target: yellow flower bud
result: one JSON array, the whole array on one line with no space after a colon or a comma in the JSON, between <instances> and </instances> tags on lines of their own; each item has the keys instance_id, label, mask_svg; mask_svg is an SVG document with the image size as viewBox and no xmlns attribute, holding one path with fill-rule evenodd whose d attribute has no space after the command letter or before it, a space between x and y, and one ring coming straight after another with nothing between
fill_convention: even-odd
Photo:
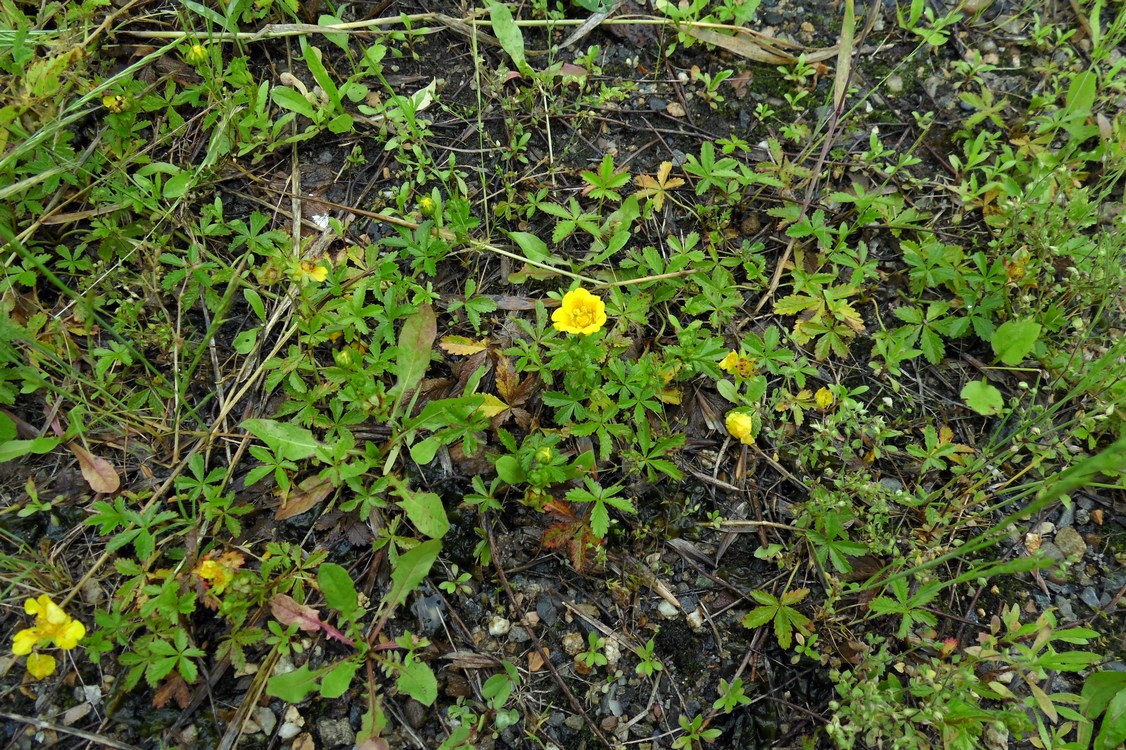
<instances>
[{"instance_id":1,"label":"yellow flower bud","mask_svg":"<svg viewBox=\"0 0 1126 750\"><path fill-rule=\"evenodd\" d=\"M57 663L53 656L45 654L34 653L28 656L27 665L27 670L29 674L37 680L41 680L54 673Z\"/></svg>"},{"instance_id":2,"label":"yellow flower bud","mask_svg":"<svg viewBox=\"0 0 1126 750\"><path fill-rule=\"evenodd\" d=\"M835 398L831 390L826 387L822 387L814 394L814 400L818 408L823 411L829 408L834 402Z\"/></svg>"},{"instance_id":3,"label":"yellow flower bud","mask_svg":"<svg viewBox=\"0 0 1126 750\"><path fill-rule=\"evenodd\" d=\"M732 410L726 415L725 424L728 432L742 443L748 445L753 444L760 428L760 420L756 414L741 410Z\"/></svg>"}]
</instances>

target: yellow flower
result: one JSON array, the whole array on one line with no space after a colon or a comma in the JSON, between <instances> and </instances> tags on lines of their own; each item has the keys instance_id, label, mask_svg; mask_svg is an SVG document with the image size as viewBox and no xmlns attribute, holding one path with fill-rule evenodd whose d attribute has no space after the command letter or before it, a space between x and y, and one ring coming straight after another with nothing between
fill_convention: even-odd
<instances>
[{"instance_id":1,"label":"yellow flower","mask_svg":"<svg viewBox=\"0 0 1126 750\"><path fill-rule=\"evenodd\" d=\"M736 375L741 378L748 379L754 376L756 364L756 361L742 356L731 350L719 364L720 368L729 374Z\"/></svg>"},{"instance_id":2,"label":"yellow flower","mask_svg":"<svg viewBox=\"0 0 1126 750\"><path fill-rule=\"evenodd\" d=\"M113 113L121 113L125 108L126 102L125 98L119 95L106 93L102 98L102 102L106 109Z\"/></svg>"},{"instance_id":3,"label":"yellow flower","mask_svg":"<svg viewBox=\"0 0 1126 750\"><path fill-rule=\"evenodd\" d=\"M14 655L21 656L29 654L39 641L39 635L37 629L31 628L19 631L14 637L12 650Z\"/></svg>"},{"instance_id":4,"label":"yellow flower","mask_svg":"<svg viewBox=\"0 0 1126 750\"><path fill-rule=\"evenodd\" d=\"M730 351L719 364L720 369L730 374L734 375L736 372L740 358L737 352L733 351Z\"/></svg>"},{"instance_id":5,"label":"yellow flower","mask_svg":"<svg viewBox=\"0 0 1126 750\"><path fill-rule=\"evenodd\" d=\"M732 410L726 415L725 424L729 433L743 444L752 445L759 430L760 422L756 414L740 410Z\"/></svg>"},{"instance_id":6,"label":"yellow flower","mask_svg":"<svg viewBox=\"0 0 1126 750\"><path fill-rule=\"evenodd\" d=\"M306 259L300 262L297 272L298 279L304 282L310 280L319 283L323 283L327 278L328 272L328 268L313 260Z\"/></svg>"},{"instance_id":7,"label":"yellow flower","mask_svg":"<svg viewBox=\"0 0 1126 750\"><path fill-rule=\"evenodd\" d=\"M834 403L834 396L831 390L826 387L822 387L814 394L814 400L818 408L823 411L829 408Z\"/></svg>"},{"instance_id":8,"label":"yellow flower","mask_svg":"<svg viewBox=\"0 0 1126 750\"><path fill-rule=\"evenodd\" d=\"M37 680L41 680L54 673L57 663L53 656L45 654L33 653L28 656L27 665L27 670L29 674Z\"/></svg>"},{"instance_id":9,"label":"yellow flower","mask_svg":"<svg viewBox=\"0 0 1126 750\"><path fill-rule=\"evenodd\" d=\"M200 561L194 569L195 574L202 580L206 582L209 592L214 595L222 594L233 579L237 570L244 564L245 560L240 553L232 551L224 553L216 558L207 558Z\"/></svg>"},{"instance_id":10,"label":"yellow flower","mask_svg":"<svg viewBox=\"0 0 1126 750\"><path fill-rule=\"evenodd\" d=\"M86 633L86 629L81 622L68 618L69 621L65 625L61 626L54 636L55 645L62 650L70 650L75 648L84 637Z\"/></svg>"},{"instance_id":11,"label":"yellow flower","mask_svg":"<svg viewBox=\"0 0 1126 750\"><path fill-rule=\"evenodd\" d=\"M208 51L202 44L193 44L184 55L184 60L190 65L196 66L206 62L208 58Z\"/></svg>"},{"instance_id":12,"label":"yellow flower","mask_svg":"<svg viewBox=\"0 0 1126 750\"><path fill-rule=\"evenodd\" d=\"M552 315L553 326L561 332L585 335L589 335L601 330L607 320L605 305L601 299L581 287L565 293L560 307Z\"/></svg>"},{"instance_id":13,"label":"yellow flower","mask_svg":"<svg viewBox=\"0 0 1126 750\"><path fill-rule=\"evenodd\" d=\"M429 196L422 196L418 202L420 213L425 217L432 217L435 211L436 205L433 199Z\"/></svg>"}]
</instances>

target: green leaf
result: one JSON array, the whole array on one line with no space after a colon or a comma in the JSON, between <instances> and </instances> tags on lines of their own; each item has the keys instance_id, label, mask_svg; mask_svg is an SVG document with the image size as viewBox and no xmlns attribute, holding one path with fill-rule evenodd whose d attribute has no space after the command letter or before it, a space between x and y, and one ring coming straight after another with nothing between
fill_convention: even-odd
<instances>
[{"instance_id":1,"label":"green leaf","mask_svg":"<svg viewBox=\"0 0 1126 750\"><path fill-rule=\"evenodd\" d=\"M438 450L443 443L442 438L437 435L433 435L423 440L416 443L411 446L410 451L411 459L421 466L428 465L435 457Z\"/></svg>"},{"instance_id":2,"label":"green leaf","mask_svg":"<svg viewBox=\"0 0 1126 750\"><path fill-rule=\"evenodd\" d=\"M1117 748L1121 748L1126 741L1126 690L1120 690L1109 703L1104 716L1101 730L1094 743L1094 750L1113 750Z\"/></svg>"},{"instance_id":3,"label":"green leaf","mask_svg":"<svg viewBox=\"0 0 1126 750\"><path fill-rule=\"evenodd\" d=\"M743 627L751 629L763 626L772 620L778 610L777 606L760 606L751 611L743 618L742 623Z\"/></svg>"},{"instance_id":4,"label":"green leaf","mask_svg":"<svg viewBox=\"0 0 1126 750\"><path fill-rule=\"evenodd\" d=\"M317 690L317 683L319 679L319 672L315 672L309 669L307 665L303 665L296 670L283 674L273 676L267 681L266 693L292 704L300 703L311 693Z\"/></svg>"},{"instance_id":5,"label":"green leaf","mask_svg":"<svg viewBox=\"0 0 1126 750\"><path fill-rule=\"evenodd\" d=\"M1084 683L1082 690L1082 697L1087 701L1085 712L1088 718L1095 719L1103 712L1116 694L1126 693L1126 672L1100 671L1089 676Z\"/></svg>"},{"instance_id":6,"label":"green leaf","mask_svg":"<svg viewBox=\"0 0 1126 750\"><path fill-rule=\"evenodd\" d=\"M1091 69L1076 74L1072 80L1067 93L1065 108L1069 118L1084 119L1090 116L1097 95L1097 76Z\"/></svg>"},{"instance_id":7,"label":"green leaf","mask_svg":"<svg viewBox=\"0 0 1126 750\"><path fill-rule=\"evenodd\" d=\"M944 344L941 337L931 329L927 328L923 328L920 333L920 337L919 344L925 358L932 364L939 364L942 360L945 353Z\"/></svg>"},{"instance_id":8,"label":"green leaf","mask_svg":"<svg viewBox=\"0 0 1126 750\"><path fill-rule=\"evenodd\" d=\"M318 570L318 585L325 598L327 605L343 615L344 619L354 620L358 607L358 596L353 582L347 570L338 564L330 563L323 563Z\"/></svg>"},{"instance_id":9,"label":"green leaf","mask_svg":"<svg viewBox=\"0 0 1126 750\"><path fill-rule=\"evenodd\" d=\"M52 437L42 437L29 440L10 440L6 442L0 443L0 463L6 462L32 454L42 454L50 452L59 444L60 439Z\"/></svg>"},{"instance_id":10,"label":"green leaf","mask_svg":"<svg viewBox=\"0 0 1126 750\"><path fill-rule=\"evenodd\" d=\"M442 547L441 541L437 539L431 539L400 555L391 574L392 580L392 588L384 600L392 610L404 601L407 595L416 588L427 576Z\"/></svg>"},{"instance_id":11,"label":"green leaf","mask_svg":"<svg viewBox=\"0 0 1126 750\"><path fill-rule=\"evenodd\" d=\"M961 397L968 407L977 413L986 416L999 414L1003 410L1004 402L1001 391L984 380L978 381L972 381L966 384L960 393Z\"/></svg>"},{"instance_id":12,"label":"green leaf","mask_svg":"<svg viewBox=\"0 0 1126 750\"><path fill-rule=\"evenodd\" d=\"M405 693L426 706L432 705L437 696L437 682L434 674L428 665L413 659L403 664L396 683L400 692Z\"/></svg>"},{"instance_id":13,"label":"green leaf","mask_svg":"<svg viewBox=\"0 0 1126 750\"><path fill-rule=\"evenodd\" d=\"M609 514L603 502L595 502L590 514L590 524L592 532L598 539L604 539L609 528Z\"/></svg>"},{"instance_id":14,"label":"green leaf","mask_svg":"<svg viewBox=\"0 0 1126 750\"><path fill-rule=\"evenodd\" d=\"M450 525L441 499L437 494L430 492L408 492L400 503L408 518L420 533L433 539L440 539L449 531Z\"/></svg>"},{"instance_id":15,"label":"green leaf","mask_svg":"<svg viewBox=\"0 0 1126 750\"><path fill-rule=\"evenodd\" d=\"M0 444L5 443L16 438L18 431L15 422L6 414L0 412Z\"/></svg>"},{"instance_id":16,"label":"green leaf","mask_svg":"<svg viewBox=\"0 0 1126 750\"><path fill-rule=\"evenodd\" d=\"M516 24L511 12L503 2L493 2L490 7L490 16L493 32L504 50L512 60L519 72L525 75L531 75L533 71L526 61L524 41L521 30Z\"/></svg>"},{"instance_id":17,"label":"green leaf","mask_svg":"<svg viewBox=\"0 0 1126 750\"><path fill-rule=\"evenodd\" d=\"M424 304L413 314L406 318L402 325L397 344L397 359L395 363L395 372L397 376L400 394L414 388L422 379L430 363L433 343L436 337L436 318L432 305Z\"/></svg>"},{"instance_id":18,"label":"green leaf","mask_svg":"<svg viewBox=\"0 0 1126 750\"><path fill-rule=\"evenodd\" d=\"M299 460L311 457L320 445L310 430L293 424L269 419L253 419L242 422L241 427L263 441L278 459Z\"/></svg>"},{"instance_id":19,"label":"green leaf","mask_svg":"<svg viewBox=\"0 0 1126 750\"><path fill-rule=\"evenodd\" d=\"M992 347L995 354L1004 364L1011 366L1019 365L1028 354L1032 351L1041 330L1040 324L1030 319L1010 320L999 327L994 333L991 340Z\"/></svg>"},{"instance_id":20,"label":"green leaf","mask_svg":"<svg viewBox=\"0 0 1126 750\"><path fill-rule=\"evenodd\" d=\"M498 476L506 483L510 485L515 485L526 481L526 476L520 465L519 461L515 456L509 455L505 455L496 460L496 468Z\"/></svg>"},{"instance_id":21,"label":"green leaf","mask_svg":"<svg viewBox=\"0 0 1126 750\"><path fill-rule=\"evenodd\" d=\"M526 258L533 261L542 263L551 260L551 254L548 249L546 243L537 236L533 234L525 232L508 232L508 236L521 250Z\"/></svg>"},{"instance_id":22,"label":"green leaf","mask_svg":"<svg viewBox=\"0 0 1126 750\"><path fill-rule=\"evenodd\" d=\"M295 90L284 86L275 86L270 93L270 98L276 105L304 116L309 119L315 119L316 111L312 104L301 94Z\"/></svg>"},{"instance_id":23,"label":"green leaf","mask_svg":"<svg viewBox=\"0 0 1126 750\"><path fill-rule=\"evenodd\" d=\"M341 697L348 689L360 664L353 661L347 660L337 664L324 675L321 683L320 694L325 698L333 699Z\"/></svg>"}]
</instances>

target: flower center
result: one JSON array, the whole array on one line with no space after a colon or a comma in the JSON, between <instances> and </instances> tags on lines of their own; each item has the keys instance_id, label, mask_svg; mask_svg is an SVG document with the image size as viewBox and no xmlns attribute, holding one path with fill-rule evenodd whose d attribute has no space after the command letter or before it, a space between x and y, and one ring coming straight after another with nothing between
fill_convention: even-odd
<instances>
[{"instance_id":1,"label":"flower center","mask_svg":"<svg viewBox=\"0 0 1126 750\"><path fill-rule=\"evenodd\" d=\"M593 323L594 317L593 311L588 306L578 306L572 310L572 319L573 323L576 327L583 328L587 327Z\"/></svg>"}]
</instances>

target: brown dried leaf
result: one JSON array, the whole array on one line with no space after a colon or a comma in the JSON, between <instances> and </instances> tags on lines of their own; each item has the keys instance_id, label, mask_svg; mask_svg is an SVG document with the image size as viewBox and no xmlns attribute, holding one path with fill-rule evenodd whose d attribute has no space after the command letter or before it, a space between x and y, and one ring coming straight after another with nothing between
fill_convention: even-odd
<instances>
[{"instance_id":1,"label":"brown dried leaf","mask_svg":"<svg viewBox=\"0 0 1126 750\"><path fill-rule=\"evenodd\" d=\"M311 607L297 603L292 597L284 594L276 594L270 600L271 615L285 626L297 624L300 630L312 633L322 629L322 624L317 610Z\"/></svg>"},{"instance_id":2,"label":"brown dried leaf","mask_svg":"<svg viewBox=\"0 0 1126 750\"><path fill-rule=\"evenodd\" d=\"M519 383L519 377L511 360L503 354L497 357L495 365L495 376L497 391L507 404L513 404L512 397Z\"/></svg>"},{"instance_id":3,"label":"brown dried leaf","mask_svg":"<svg viewBox=\"0 0 1126 750\"><path fill-rule=\"evenodd\" d=\"M311 476L302 481L298 486L296 491L291 494L277 510L275 514L275 519L281 521L299 515L309 510L327 498L333 490L333 486L329 480L315 476Z\"/></svg>"},{"instance_id":4,"label":"brown dried leaf","mask_svg":"<svg viewBox=\"0 0 1126 750\"><path fill-rule=\"evenodd\" d=\"M539 651L535 650L529 651L528 660L528 668L529 672L539 672L544 666L545 662ZM545 648L545 653L550 654L549 650Z\"/></svg>"},{"instance_id":5,"label":"brown dried leaf","mask_svg":"<svg viewBox=\"0 0 1126 750\"><path fill-rule=\"evenodd\" d=\"M177 705L182 710L187 708L191 701L191 695L188 685L179 673L173 672L159 687L154 694L153 706L158 709L163 708L167 705L170 699L174 699Z\"/></svg>"},{"instance_id":6,"label":"brown dried leaf","mask_svg":"<svg viewBox=\"0 0 1126 750\"><path fill-rule=\"evenodd\" d=\"M120 488L120 478L111 464L107 461L92 454L76 442L70 442L68 446L79 462L82 475L92 489L97 493L110 494L114 493Z\"/></svg>"}]
</instances>

